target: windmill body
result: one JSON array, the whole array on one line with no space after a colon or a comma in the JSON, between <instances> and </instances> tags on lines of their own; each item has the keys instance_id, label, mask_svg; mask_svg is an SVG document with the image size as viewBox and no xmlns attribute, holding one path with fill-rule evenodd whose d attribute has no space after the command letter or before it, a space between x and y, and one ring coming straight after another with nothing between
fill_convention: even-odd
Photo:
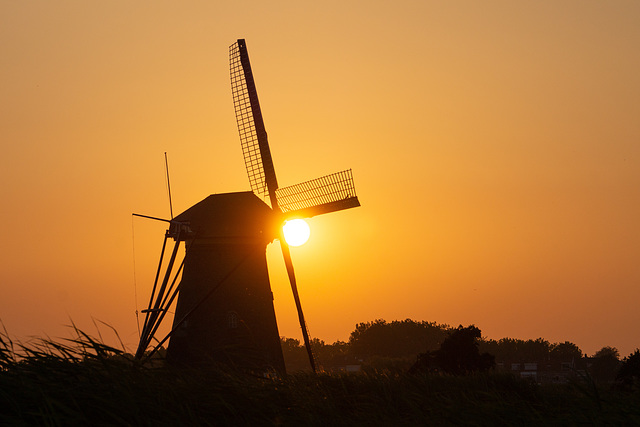
<instances>
[{"instance_id":1,"label":"windmill body","mask_svg":"<svg viewBox=\"0 0 640 427\"><path fill-rule=\"evenodd\" d=\"M266 245L273 240L273 211L251 192L213 194L187 210L174 219L178 222L189 224L189 232L173 236L186 242L186 255L174 320L175 331L170 339L167 354L168 361L178 364L196 365L213 361L256 370L275 370L284 373L284 364L266 263Z\"/></svg>"},{"instance_id":2,"label":"windmill body","mask_svg":"<svg viewBox=\"0 0 640 427\"><path fill-rule=\"evenodd\" d=\"M281 233L284 222L289 219L310 217L359 206L350 169L286 187L279 188L245 42L241 39L230 46L230 70L233 101L245 164L252 192L219 194L210 196L170 221L172 225L164 238L174 238L175 246L161 283L159 281L162 262L162 255L146 316L136 357L143 357L159 325L179 292L172 331L156 348L170 337L167 358L175 363L194 364L211 360L225 362L243 368L265 368L285 372L266 263L266 245L275 239L279 239L311 367L315 372L315 363L301 304L289 248ZM170 277L180 242L186 242L186 255L172 283ZM182 280L175 289L174 284L184 266Z\"/></svg>"}]
</instances>

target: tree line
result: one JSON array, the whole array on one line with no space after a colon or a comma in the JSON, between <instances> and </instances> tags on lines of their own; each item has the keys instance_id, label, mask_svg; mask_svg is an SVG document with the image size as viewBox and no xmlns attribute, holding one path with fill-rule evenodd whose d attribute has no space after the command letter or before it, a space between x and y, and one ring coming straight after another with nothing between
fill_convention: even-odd
<instances>
[{"instance_id":1,"label":"tree line","mask_svg":"<svg viewBox=\"0 0 640 427\"><path fill-rule=\"evenodd\" d=\"M443 366L457 358L481 369L493 363L508 368L514 363L534 363L541 367L570 364L571 369L586 369L595 380L604 382L613 381L620 372L632 371L631 377L640 375L640 350L622 359L616 347L605 346L589 357L573 342L552 343L542 338L525 340L510 338L503 338L498 340L483 338L479 329L473 325L455 328L445 324L407 319L388 322L382 319L357 324L346 342L341 340L330 344L316 338L311 341L312 349L320 367L326 370L344 369L347 365L356 365L365 370L405 371L416 365ZM299 340L283 337L281 341L288 372L308 370L308 362L305 350Z\"/></svg>"}]
</instances>

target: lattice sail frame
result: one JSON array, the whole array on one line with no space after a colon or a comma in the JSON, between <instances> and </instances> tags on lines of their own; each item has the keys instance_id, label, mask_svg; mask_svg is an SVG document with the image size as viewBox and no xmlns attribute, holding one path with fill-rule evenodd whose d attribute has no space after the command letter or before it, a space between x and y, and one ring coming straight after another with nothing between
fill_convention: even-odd
<instances>
[{"instance_id":1,"label":"lattice sail frame","mask_svg":"<svg viewBox=\"0 0 640 427\"><path fill-rule=\"evenodd\" d=\"M273 209L281 211L287 217L308 217L350 208L360 206L356 194L351 170L346 170L288 187L278 188L275 172L249 59L244 39L240 39L229 47L231 84L235 113L247 172L252 190L257 196L270 203Z\"/></svg>"},{"instance_id":2,"label":"lattice sail frame","mask_svg":"<svg viewBox=\"0 0 640 427\"><path fill-rule=\"evenodd\" d=\"M240 39L229 47L230 63L230 71L233 101L245 164L252 191L259 197L266 201L273 198L269 191L274 192L278 185L262 116L252 72L244 40Z\"/></svg>"},{"instance_id":3,"label":"lattice sail frame","mask_svg":"<svg viewBox=\"0 0 640 427\"><path fill-rule=\"evenodd\" d=\"M351 169L349 169L291 186L276 189L276 197L281 210L287 217L309 217L325 213L361 206L357 198Z\"/></svg>"}]
</instances>

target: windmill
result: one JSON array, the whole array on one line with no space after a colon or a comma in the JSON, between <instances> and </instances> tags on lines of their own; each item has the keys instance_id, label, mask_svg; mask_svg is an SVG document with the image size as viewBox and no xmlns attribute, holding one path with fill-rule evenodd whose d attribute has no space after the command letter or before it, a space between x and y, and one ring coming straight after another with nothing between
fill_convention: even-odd
<instances>
[{"instance_id":1,"label":"windmill","mask_svg":"<svg viewBox=\"0 0 640 427\"><path fill-rule=\"evenodd\" d=\"M315 364L299 295L289 247L282 234L282 226L288 219L305 218L359 206L351 170L346 170L287 187L279 188L245 42L241 38L229 47L232 94L237 123L246 169L252 191L211 195L171 220L167 230L149 306L144 312L145 320L136 357L142 358L173 300L178 296L172 331L155 348L171 337L166 358L183 364L212 359L245 366L268 367L284 373L284 365L266 264L266 245L275 239L279 240L311 368L315 372ZM176 241L160 283L160 278L166 245L169 237ZM186 254L176 273L172 274L180 242L185 242ZM174 285L183 269L182 280Z\"/></svg>"}]
</instances>

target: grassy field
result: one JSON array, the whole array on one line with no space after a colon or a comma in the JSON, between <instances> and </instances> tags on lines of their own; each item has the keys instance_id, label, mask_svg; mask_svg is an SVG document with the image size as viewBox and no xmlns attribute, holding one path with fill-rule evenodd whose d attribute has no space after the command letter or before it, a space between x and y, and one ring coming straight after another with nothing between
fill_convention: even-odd
<instances>
[{"instance_id":1,"label":"grassy field","mask_svg":"<svg viewBox=\"0 0 640 427\"><path fill-rule=\"evenodd\" d=\"M640 425L640 389L623 390L597 387L588 380L573 384L542 386L505 374L492 373L458 377L429 374L414 375L381 373L323 374L298 374L280 378L265 378L215 369L177 370L164 367L151 368L137 365L120 353L79 332L79 338L61 343L44 339L26 346L13 343L7 336L0 336L0 425L172 425L492 425Z\"/></svg>"}]
</instances>

